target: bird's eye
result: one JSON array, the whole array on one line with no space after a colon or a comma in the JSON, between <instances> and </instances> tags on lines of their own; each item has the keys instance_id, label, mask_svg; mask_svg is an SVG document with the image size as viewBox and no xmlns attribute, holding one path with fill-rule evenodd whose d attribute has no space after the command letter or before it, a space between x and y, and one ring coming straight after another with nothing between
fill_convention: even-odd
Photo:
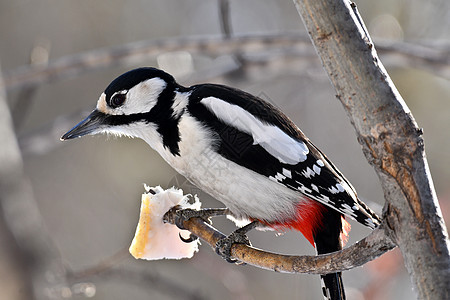
<instances>
[{"instance_id":1,"label":"bird's eye","mask_svg":"<svg viewBox=\"0 0 450 300\"><path fill-rule=\"evenodd\" d=\"M112 108L116 108L124 104L126 98L126 94L116 94L111 98L110 105Z\"/></svg>"}]
</instances>

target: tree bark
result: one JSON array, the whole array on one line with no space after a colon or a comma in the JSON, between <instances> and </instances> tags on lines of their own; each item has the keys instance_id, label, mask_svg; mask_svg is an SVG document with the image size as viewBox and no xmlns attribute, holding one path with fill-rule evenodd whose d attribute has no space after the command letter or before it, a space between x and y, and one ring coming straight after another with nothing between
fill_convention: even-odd
<instances>
[{"instance_id":1,"label":"tree bark","mask_svg":"<svg viewBox=\"0 0 450 300\"><path fill-rule=\"evenodd\" d=\"M436 196L426 158L422 134L406 104L392 82L378 57L370 37L354 4L345 0L293 0L309 33L317 52L342 104L356 130L358 140L368 161L375 169L379 177L385 196L384 217L387 222L387 233L398 245L403 255L406 267L419 299L449 299L450 277L449 239Z\"/></svg>"}]
</instances>

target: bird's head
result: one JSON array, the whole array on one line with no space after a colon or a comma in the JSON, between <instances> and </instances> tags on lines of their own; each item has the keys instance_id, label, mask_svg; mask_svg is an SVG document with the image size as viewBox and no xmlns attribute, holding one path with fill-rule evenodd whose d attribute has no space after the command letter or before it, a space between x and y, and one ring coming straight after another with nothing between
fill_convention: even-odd
<instances>
[{"instance_id":1,"label":"bird's head","mask_svg":"<svg viewBox=\"0 0 450 300\"><path fill-rule=\"evenodd\" d=\"M152 127L157 130L161 128L161 124L169 124L177 120L180 116L182 107L176 101L176 93L182 91L184 88L178 85L172 76L159 69L147 67L132 70L123 74L111 82L105 90L100 96L96 108L90 115L61 137L61 141L84 136L85 135L94 135L100 133L109 133L139 137L143 138L140 134L145 127Z\"/></svg>"}]
</instances>

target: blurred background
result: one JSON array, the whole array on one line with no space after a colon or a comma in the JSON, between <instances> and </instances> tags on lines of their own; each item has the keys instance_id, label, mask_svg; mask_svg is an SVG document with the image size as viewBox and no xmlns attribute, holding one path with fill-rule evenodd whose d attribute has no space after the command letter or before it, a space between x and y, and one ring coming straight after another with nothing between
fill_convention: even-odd
<instances>
[{"instance_id":1,"label":"blurred background","mask_svg":"<svg viewBox=\"0 0 450 300\"><path fill-rule=\"evenodd\" d=\"M2 211L0 219L0 299L85 299L321 299L319 276L278 274L248 266L237 266L226 263L206 245L190 260L137 261L127 252L138 220L143 185L183 188L184 192L198 194L205 207L221 207L221 204L193 186L173 170L141 140L100 136L61 143L58 138L93 109L100 94L111 80L125 71L140 66L157 66L174 75L182 85L210 82L232 85L259 96L279 107L324 151L354 185L362 199L380 213L384 200L377 176L364 158L352 127L315 53L292 1L259 0L207 1L194 0L108 1L0 0L0 60L7 101L18 143L12 134L0 144L9 156L0 154ZM442 0L420 1L383 0L377 1L360 0L356 3L374 41L381 59L424 133L429 164L443 213L448 223L450 210L450 59L450 2ZM399 250L395 250L364 266L344 273L344 280L348 299L410 299L415 296ZM270 232L250 232L250 238L254 246L286 254L314 254L314 250L300 234L289 232L280 236ZM351 221L353 226L348 245L352 244L369 234L369 230ZM214 225L226 234L235 229L234 224L220 218L214 220ZM10 123L7 107L3 107L0 119L4 132Z\"/></svg>"}]
</instances>

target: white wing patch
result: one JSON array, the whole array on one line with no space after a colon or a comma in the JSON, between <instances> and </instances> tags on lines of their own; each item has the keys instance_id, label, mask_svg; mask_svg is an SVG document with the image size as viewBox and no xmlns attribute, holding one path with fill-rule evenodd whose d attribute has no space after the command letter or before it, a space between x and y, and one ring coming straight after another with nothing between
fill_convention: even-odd
<instances>
[{"instance_id":1,"label":"white wing patch","mask_svg":"<svg viewBox=\"0 0 450 300\"><path fill-rule=\"evenodd\" d=\"M310 178L314 176L315 176L315 172L310 168L308 167L304 170L303 170L301 174L305 177L309 179Z\"/></svg>"},{"instance_id":2,"label":"white wing patch","mask_svg":"<svg viewBox=\"0 0 450 300\"><path fill-rule=\"evenodd\" d=\"M335 186L332 186L332 187L328 189L330 193L331 192L332 194L336 194L339 193L338 188L337 190Z\"/></svg>"},{"instance_id":3,"label":"white wing patch","mask_svg":"<svg viewBox=\"0 0 450 300\"><path fill-rule=\"evenodd\" d=\"M292 175L291 171L284 168L282 170L284 176L285 176L292 179Z\"/></svg>"},{"instance_id":4,"label":"white wing patch","mask_svg":"<svg viewBox=\"0 0 450 300\"><path fill-rule=\"evenodd\" d=\"M316 174L319 175L320 175L321 169L321 168L316 165L313 165L313 169Z\"/></svg>"},{"instance_id":5,"label":"white wing patch","mask_svg":"<svg viewBox=\"0 0 450 300\"><path fill-rule=\"evenodd\" d=\"M231 104L218 98L212 97L208 97L201 100L202 103L222 121L252 136L254 144L258 144L268 152L279 160L280 162L293 165L306 160L309 150L304 142L295 140L285 133L279 127L272 125L263 123L244 109L236 105Z\"/></svg>"}]
</instances>

